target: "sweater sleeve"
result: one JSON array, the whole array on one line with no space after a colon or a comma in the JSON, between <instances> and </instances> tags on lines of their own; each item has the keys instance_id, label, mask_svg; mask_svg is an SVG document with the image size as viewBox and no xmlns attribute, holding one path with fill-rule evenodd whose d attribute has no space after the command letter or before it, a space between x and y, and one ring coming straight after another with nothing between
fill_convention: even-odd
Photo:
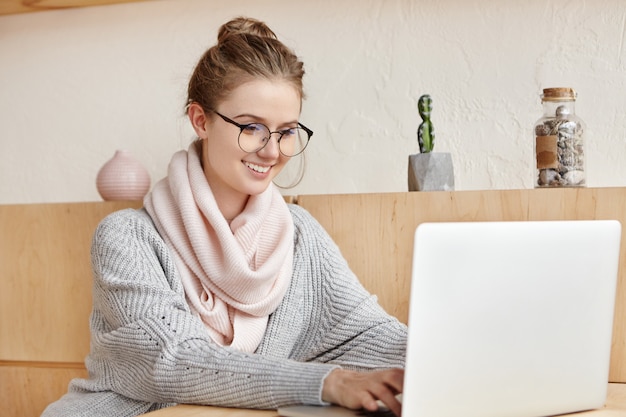
<instances>
[{"instance_id":1,"label":"sweater sleeve","mask_svg":"<svg viewBox=\"0 0 626 417\"><path fill-rule=\"evenodd\" d=\"M202 323L189 309L172 260L164 243L153 227L149 218L143 211L126 210L107 217L99 226L94 237L92 249L92 261L94 272L94 307L91 318L92 348L87 361L90 377L83 388L90 391L109 390L136 400L155 403L188 403L256 408L271 408L296 403L321 404L321 390L324 378L335 366L316 363L309 363L244 353L218 345L210 339Z\"/></svg>"},{"instance_id":2,"label":"sweater sleeve","mask_svg":"<svg viewBox=\"0 0 626 417\"><path fill-rule=\"evenodd\" d=\"M407 328L394 317L385 312L378 303L376 296L370 294L361 284L348 265L334 241L317 221L301 207L292 205L291 209L296 223L298 241L295 245L309 248L304 253L308 253L309 260L299 259L301 265L307 265L310 273L321 287L319 326L311 331L317 331L316 342L313 349L306 353L304 359L336 364L349 369L364 370L398 367L404 367L406 351Z\"/></svg>"}]
</instances>

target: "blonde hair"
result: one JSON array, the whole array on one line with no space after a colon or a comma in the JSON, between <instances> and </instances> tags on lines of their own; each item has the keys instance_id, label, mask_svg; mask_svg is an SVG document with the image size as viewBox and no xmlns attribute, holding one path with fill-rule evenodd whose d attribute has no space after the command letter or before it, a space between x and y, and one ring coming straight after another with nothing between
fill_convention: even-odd
<instances>
[{"instance_id":1,"label":"blonde hair","mask_svg":"<svg viewBox=\"0 0 626 417\"><path fill-rule=\"evenodd\" d=\"M276 34L264 23L253 18L238 17L222 25L218 33L218 43L206 51L198 63L189 81L187 105L194 102L199 104L205 111L215 110L219 102L226 98L234 88L253 78L260 77L285 80L292 84L301 97L304 98L302 79L304 75L304 66L294 52L277 39Z\"/></svg>"}]
</instances>

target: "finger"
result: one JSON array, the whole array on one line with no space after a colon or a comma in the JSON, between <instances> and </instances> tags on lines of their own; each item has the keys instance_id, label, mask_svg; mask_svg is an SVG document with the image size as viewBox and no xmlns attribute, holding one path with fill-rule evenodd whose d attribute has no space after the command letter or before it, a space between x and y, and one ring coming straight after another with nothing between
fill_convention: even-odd
<instances>
[{"instance_id":1,"label":"finger","mask_svg":"<svg viewBox=\"0 0 626 417\"><path fill-rule=\"evenodd\" d=\"M401 416L402 405L395 395L388 391L387 394L380 396L379 400L397 416Z\"/></svg>"},{"instance_id":2,"label":"finger","mask_svg":"<svg viewBox=\"0 0 626 417\"><path fill-rule=\"evenodd\" d=\"M389 370L381 371L377 372L379 379L379 384L372 387L370 387L372 395L397 415L400 415L401 411L401 404L396 395L401 393L403 389L404 373L403 369L391 369Z\"/></svg>"},{"instance_id":3,"label":"finger","mask_svg":"<svg viewBox=\"0 0 626 417\"><path fill-rule=\"evenodd\" d=\"M393 389L386 385L381 385L375 388L375 392L372 392L373 396L379 400L383 404L397 415L400 415L402 406L400 402L396 396L397 394Z\"/></svg>"},{"instance_id":4,"label":"finger","mask_svg":"<svg viewBox=\"0 0 626 417\"><path fill-rule=\"evenodd\" d=\"M363 398L361 402L361 407L368 411L373 412L377 411L379 409L379 405L377 401L373 396L369 395L368 396Z\"/></svg>"},{"instance_id":5,"label":"finger","mask_svg":"<svg viewBox=\"0 0 626 417\"><path fill-rule=\"evenodd\" d=\"M384 381L395 394L399 394L403 391L404 373L404 369L393 369L389 370Z\"/></svg>"},{"instance_id":6,"label":"finger","mask_svg":"<svg viewBox=\"0 0 626 417\"><path fill-rule=\"evenodd\" d=\"M364 386L358 387L359 384L355 384L351 390L344 393L342 397L342 405L348 408L355 409L355 410L362 409L370 411L375 411L379 408L376 397L372 395L371 391Z\"/></svg>"}]
</instances>

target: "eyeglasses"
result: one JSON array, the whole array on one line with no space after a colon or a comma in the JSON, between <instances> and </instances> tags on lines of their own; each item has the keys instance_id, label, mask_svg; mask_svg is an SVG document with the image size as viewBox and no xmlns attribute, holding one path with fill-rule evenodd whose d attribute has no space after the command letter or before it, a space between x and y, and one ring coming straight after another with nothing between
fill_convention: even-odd
<instances>
[{"instance_id":1,"label":"eyeglasses","mask_svg":"<svg viewBox=\"0 0 626 417\"><path fill-rule=\"evenodd\" d=\"M277 141L281 154L288 157L293 157L303 152L314 132L300 123L295 127L272 132L268 127L260 123L240 124L214 110L214 112L226 122L236 126L240 129L238 140L238 145L244 152L251 153L255 153L263 149L270 141L271 135L275 134L279 134Z\"/></svg>"}]
</instances>

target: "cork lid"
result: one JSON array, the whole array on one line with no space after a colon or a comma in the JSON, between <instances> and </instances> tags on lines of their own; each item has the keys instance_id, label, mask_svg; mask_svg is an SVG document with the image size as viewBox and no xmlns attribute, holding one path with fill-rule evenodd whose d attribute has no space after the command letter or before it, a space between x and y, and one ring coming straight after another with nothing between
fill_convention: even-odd
<instances>
[{"instance_id":1,"label":"cork lid","mask_svg":"<svg viewBox=\"0 0 626 417\"><path fill-rule=\"evenodd\" d=\"M574 89L570 88L543 88L542 101L576 101L577 94Z\"/></svg>"}]
</instances>

